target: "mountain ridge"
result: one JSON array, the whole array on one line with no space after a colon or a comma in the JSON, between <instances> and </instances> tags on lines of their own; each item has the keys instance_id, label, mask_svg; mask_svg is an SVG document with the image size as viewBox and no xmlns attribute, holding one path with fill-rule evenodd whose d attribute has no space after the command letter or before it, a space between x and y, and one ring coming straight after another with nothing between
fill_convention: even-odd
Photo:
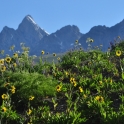
<instances>
[{"instance_id":1,"label":"mountain ridge","mask_svg":"<svg viewBox=\"0 0 124 124\"><path fill-rule=\"evenodd\" d=\"M95 26L90 29L89 32L85 33L86 34L81 33L79 28L75 25L67 25L54 32L50 34L39 26L34 20L31 15L26 15L15 31L15 29L4 26L2 31L0 33L0 50L5 50L5 52L6 54L13 53L9 51L9 48L13 45L15 45L15 51L21 51L20 44L22 42L23 42L27 45L26 46L30 47L30 55L40 55L42 50L43 50L50 53L56 52L57 53L65 52L73 48L73 45L72 44L76 41L74 40L79 40L84 50L87 49L88 44L86 42L87 38L91 38L94 39L94 42L92 43L93 47L98 46L102 44L103 46L103 51L106 51L110 45L110 42L114 40L117 36L121 36L119 37L124 38L124 20L110 27L106 27L105 25L101 26L102 25Z\"/></svg>"}]
</instances>

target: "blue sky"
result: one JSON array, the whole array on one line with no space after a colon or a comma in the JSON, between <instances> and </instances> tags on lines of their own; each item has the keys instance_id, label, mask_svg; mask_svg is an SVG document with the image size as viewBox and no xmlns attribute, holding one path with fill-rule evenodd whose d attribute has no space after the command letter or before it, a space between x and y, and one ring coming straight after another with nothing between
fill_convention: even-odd
<instances>
[{"instance_id":1,"label":"blue sky","mask_svg":"<svg viewBox=\"0 0 124 124\"><path fill-rule=\"evenodd\" d=\"M110 27L118 23L124 19L124 0L0 0L0 33L5 25L11 28L17 29L22 20L26 15L30 14L38 25L45 30L50 33L52 33L64 26L69 25L75 25L79 27L79 28L82 33L86 33L94 26L101 25L105 25L108 27Z\"/></svg>"}]
</instances>

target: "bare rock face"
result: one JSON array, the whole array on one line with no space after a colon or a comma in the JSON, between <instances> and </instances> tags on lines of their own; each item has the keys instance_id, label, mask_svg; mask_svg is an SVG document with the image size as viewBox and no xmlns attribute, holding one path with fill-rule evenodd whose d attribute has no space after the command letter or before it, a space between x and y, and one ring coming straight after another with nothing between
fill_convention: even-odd
<instances>
[{"instance_id":1,"label":"bare rock face","mask_svg":"<svg viewBox=\"0 0 124 124\"><path fill-rule=\"evenodd\" d=\"M22 21L17 30L16 31L19 36L21 36L21 39L23 39L22 43L23 41L26 45L26 46L30 48L30 53L31 55L36 54L37 54L37 46L42 45L38 42L45 36L46 36L50 35L44 30L39 27L34 20L30 15L27 15ZM18 43L22 42L20 41L22 40L18 39Z\"/></svg>"},{"instance_id":2,"label":"bare rock face","mask_svg":"<svg viewBox=\"0 0 124 124\"><path fill-rule=\"evenodd\" d=\"M36 42L42 39L43 37L48 35L45 31L38 26L30 15L29 15L25 17L19 26L17 30L18 34L23 37L25 37L23 38L31 43Z\"/></svg>"}]
</instances>

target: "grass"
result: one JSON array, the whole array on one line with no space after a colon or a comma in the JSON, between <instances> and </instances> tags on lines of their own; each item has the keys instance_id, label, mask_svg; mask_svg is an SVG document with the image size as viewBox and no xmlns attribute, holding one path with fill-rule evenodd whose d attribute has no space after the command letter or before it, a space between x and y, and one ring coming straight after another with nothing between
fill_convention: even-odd
<instances>
[{"instance_id":1,"label":"grass","mask_svg":"<svg viewBox=\"0 0 124 124\"><path fill-rule=\"evenodd\" d=\"M57 53L56 57L55 55L54 57L53 54L43 55L42 57L43 61L47 61L48 63L52 63L54 60L54 63L57 63L58 62L57 58L60 57L61 58L67 53ZM34 60L35 63L39 63L40 61L40 57L36 57Z\"/></svg>"}]
</instances>

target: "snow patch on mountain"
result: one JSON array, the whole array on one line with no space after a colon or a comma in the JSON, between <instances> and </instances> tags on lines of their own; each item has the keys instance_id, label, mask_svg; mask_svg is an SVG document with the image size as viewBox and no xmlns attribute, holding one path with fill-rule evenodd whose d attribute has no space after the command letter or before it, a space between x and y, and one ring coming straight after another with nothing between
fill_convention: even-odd
<instances>
[{"instance_id":1,"label":"snow patch on mountain","mask_svg":"<svg viewBox=\"0 0 124 124\"><path fill-rule=\"evenodd\" d=\"M41 29L38 25L30 15L28 15L27 14L26 19L32 23L36 31L40 29L44 31L48 36L50 34L42 28Z\"/></svg>"},{"instance_id":2,"label":"snow patch on mountain","mask_svg":"<svg viewBox=\"0 0 124 124\"><path fill-rule=\"evenodd\" d=\"M33 23L35 25L37 25L35 21L33 20L31 16L29 16L28 14L27 19Z\"/></svg>"},{"instance_id":3,"label":"snow patch on mountain","mask_svg":"<svg viewBox=\"0 0 124 124\"><path fill-rule=\"evenodd\" d=\"M38 28L40 28L30 15L29 15L25 17L27 18L26 19L32 23L36 31L40 29Z\"/></svg>"},{"instance_id":4,"label":"snow patch on mountain","mask_svg":"<svg viewBox=\"0 0 124 124\"><path fill-rule=\"evenodd\" d=\"M43 31L49 35L51 34L49 33L42 28L41 28Z\"/></svg>"}]
</instances>

